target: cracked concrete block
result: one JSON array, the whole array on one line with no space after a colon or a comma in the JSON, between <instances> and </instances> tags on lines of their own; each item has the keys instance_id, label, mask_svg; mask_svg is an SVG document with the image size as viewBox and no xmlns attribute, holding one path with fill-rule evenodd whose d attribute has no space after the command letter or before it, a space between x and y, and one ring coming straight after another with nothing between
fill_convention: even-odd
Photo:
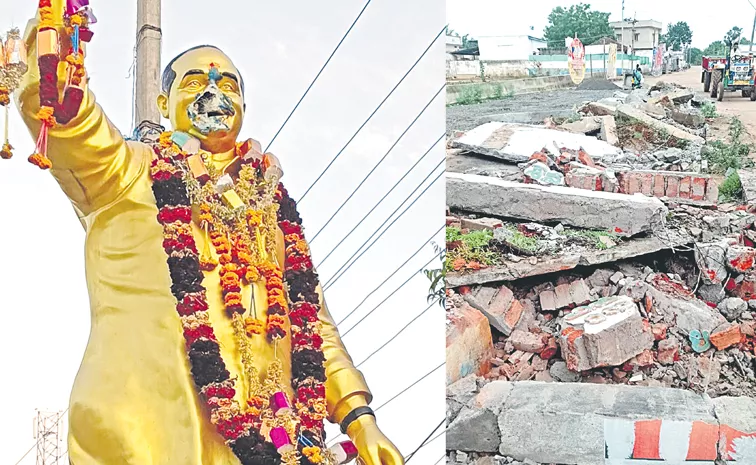
<instances>
[{"instance_id":1,"label":"cracked concrete block","mask_svg":"<svg viewBox=\"0 0 756 465\"><path fill-rule=\"evenodd\" d=\"M512 182L490 177L455 173L447 173L447 204L452 208L509 218L513 218L539 222L560 222L567 225L589 229L608 231L624 236L630 236L647 231L658 217L666 215L667 209L659 199L637 195L628 195L552 186L542 186Z\"/></svg>"},{"instance_id":2,"label":"cracked concrete block","mask_svg":"<svg viewBox=\"0 0 756 465\"><path fill-rule=\"evenodd\" d=\"M617 114L640 122L652 128L660 131L664 131L671 136L677 139L703 145L705 141L700 137L671 125L658 120L649 115L643 111L635 108L629 105L620 105L617 109Z\"/></svg>"},{"instance_id":3,"label":"cracked concrete block","mask_svg":"<svg viewBox=\"0 0 756 465\"><path fill-rule=\"evenodd\" d=\"M473 409L465 406L457 417L449 426L446 433L446 446L448 450L456 450L476 452L488 452L492 453L498 451L500 440L499 431L496 415L491 411L484 409Z\"/></svg>"},{"instance_id":4,"label":"cracked concrete block","mask_svg":"<svg viewBox=\"0 0 756 465\"><path fill-rule=\"evenodd\" d=\"M569 369L577 372L599 367L621 365L645 350L653 347L654 338L649 325L642 318L637 307L631 298L626 296L615 296L601 299L587 306L577 308L563 318L565 326L560 335L559 342Z\"/></svg>"}]
</instances>

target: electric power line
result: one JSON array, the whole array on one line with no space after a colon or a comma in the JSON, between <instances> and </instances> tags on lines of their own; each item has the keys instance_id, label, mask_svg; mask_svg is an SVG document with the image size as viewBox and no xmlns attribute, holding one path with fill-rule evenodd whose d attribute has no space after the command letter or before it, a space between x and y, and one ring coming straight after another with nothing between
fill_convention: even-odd
<instances>
[{"instance_id":1,"label":"electric power line","mask_svg":"<svg viewBox=\"0 0 756 465\"><path fill-rule=\"evenodd\" d=\"M371 209L339 242L326 256L319 264L321 267L325 262L333 253L376 209L394 190L418 165L445 136L443 133L428 149L415 163L391 188Z\"/></svg>"},{"instance_id":2,"label":"electric power line","mask_svg":"<svg viewBox=\"0 0 756 465\"><path fill-rule=\"evenodd\" d=\"M430 187L434 185L436 181L444 175L445 170L442 170L437 176L395 219L378 235L373 242L369 245L355 258L356 252L345 262L326 284L324 289L327 290L341 278L372 246L376 244L385 233L421 198ZM381 225L358 249L358 251L380 230L397 210L403 206L410 197L408 196L399 206ZM433 172L433 170L410 195L411 196ZM441 160L436 168L445 162L445 160ZM348 262L354 258L351 263Z\"/></svg>"},{"instance_id":3,"label":"electric power line","mask_svg":"<svg viewBox=\"0 0 756 465\"><path fill-rule=\"evenodd\" d=\"M24 458L37 446L42 438L43 437L41 437L37 439L37 440L25 454L17 461L15 465L19 465ZM55 423L59 423L63 415L65 415L68 411L70 407L68 407L61 413L58 416Z\"/></svg>"},{"instance_id":4,"label":"electric power line","mask_svg":"<svg viewBox=\"0 0 756 465\"><path fill-rule=\"evenodd\" d=\"M434 465L438 465L447 457L445 453Z\"/></svg>"},{"instance_id":5,"label":"electric power line","mask_svg":"<svg viewBox=\"0 0 756 465\"><path fill-rule=\"evenodd\" d=\"M304 93L290 113L282 125L275 134L270 142L263 152L267 152L270 147L292 116L306 96L319 77L331 60L364 12L372 0L368 0L349 28L343 36L322 67L315 77L309 85Z\"/></svg>"},{"instance_id":6,"label":"electric power line","mask_svg":"<svg viewBox=\"0 0 756 465\"><path fill-rule=\"evenodd\" d=\"M363 179L342 204L338 208L310 241L311 244L328 225L356 193L373 173L377 169L406 134L418 120L436 98L446 86L445 81L444 83L404 131L386 153Z\"/></svg>"},{"instance_id":7,"label":"electric power line","mask_svg":"<svg viewBox=\"0 0 756 465\"><path fill-rule=\"evenodd\" d=\"M358 364L354 367L358 368L366 362L372 357L379 352L393 341L405 330L413 323L421 317L437 304L434 302L419 314L415 317L403 327L387 341Z\"/></svg>"},{"instance_id":8,"label":"electric power line","mask_svg":"<svg viewBox=\"0 0 756 465\"><path fill-rule=\"evenodd\" d=\"M446 28L445 26L432 41L415 62L408 70L399 81L379 104L370 115L351 137L307 189L297 203L301 203L310 191L330 168L343 152L356 137L394 92L427 53Z\"/></svg>"},{"instance_id":9,"label":"electric power line","mask_svg":"<svg viewBox=\"0 0 756 465\"><path fill-rule=\"evenodd\" d=\"M419 274L423 269L440 256L440 252L432 258L416 272L415 272L400 285L378 304L371 310L366 314L354 325L347 330L341 337L343 338L347 336L350 332L360 324L369 316L409 282L413 278Z\"/></svg>"},{"instance_id":10,"label":"electric power line","mask_svg":"<svg viewBox=\"0 0 756 465\"><path fill-rule=\"evenodd\" d=\"M365 303L370 296L371 296L389 280L398 272L428 244L439 232L444 229L445 225L444 225L436 231L401 265L390 275L386 278L375 288L366 296L363 299L358 305L337 324L337 326L341 325L345 320L359 309L360 306Z\"/></svg>"},{"instance_id":11,"label":"electric power line","mask_svg":"<svg viewBox=\"0 0 756 465\"><path fill-rule=\"evenodd\" d=\"M396 399L405 393L410 389L419 383L432 374L440 368L446 364L443 361L442 363L426 374L401 391L393 397L387 401L382 404L374 410L376 412Z\"/></svg>"},{"instance_id":12,"label":"electric power line","mask_svg":"<svg viewBox=\"0 0 756 465\"><path fill-rule=\"evenodd\" d=\"M425 445L429 442L429 440L438 429L446 422L446 418L443 418L441 422L435 427L421 443L416 449L405 458L405 463L408 463L419 450Z\"/></svg>"}]
</instances>

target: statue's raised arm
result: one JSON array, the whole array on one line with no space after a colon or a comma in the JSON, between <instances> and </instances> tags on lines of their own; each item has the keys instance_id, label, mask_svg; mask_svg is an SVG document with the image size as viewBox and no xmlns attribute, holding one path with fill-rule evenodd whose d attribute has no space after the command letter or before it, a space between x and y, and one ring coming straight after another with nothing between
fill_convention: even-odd
<instances>
[{"instance_id":1,"label":"statue's raised arm","mask_svg":"<svg viewBox=\"0 0 756 465\"><path fill-rule=\"evenodd\" d=\"M86 215L115 200L138 174L148 155L148 146L138 143L126 142L121 134L107 118L88 87L87 78L85 74L75 86L81 90L81 103L73 109L65 108L70 114L56 115L58 122L47 131L46 154L52 165L51 172L81 215ZM40 23L39 15L28 23L24 36L27 49L28 69L14 95L19 110L25 123L36 140L43 125L39 115L40 105L40 70L38 62L37 34ZM64 89L69 78L66 60L72 43L63 23L63 14L67 4L64 0L50 0L52 13L51 20L61 40L60 44L49 42L41 44L40 51L57 48L59 52L59 63L57 69L57 87L59 95L64 96ZM79 53L83 56L86 51L82 46Z\"/></svg>"}]
</instances>

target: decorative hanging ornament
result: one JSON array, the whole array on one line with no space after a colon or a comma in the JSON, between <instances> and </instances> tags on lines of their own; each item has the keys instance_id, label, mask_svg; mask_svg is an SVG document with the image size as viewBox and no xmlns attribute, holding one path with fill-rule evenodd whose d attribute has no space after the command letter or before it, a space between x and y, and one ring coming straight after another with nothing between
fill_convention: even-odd
<instances>
[{"instance_id":1,"label":"decorative hanging ornament","mask_svg":"<svg viewBox=\"0 0 756 465\"><path fill-rule=\"evenodd\" d=\"M9 141L9 114L10 96L18 87L23 76L28 71L26 48L24 43L21 39L19 28L13 28L7 34L7 38L5 42L0 37L0 106L4 107L4 124L3 133L4 135L2 147L0 147L0 158L7 159L11 159L13 148Z\"/></svg>"},{"instance_id":2,"label":"decorative hanging ornament","mask_svg":"<svg viewBox=\"0 0 756 465\"><path fill-rule=\"evenodd\" d=\"M67 69L63 100L59 101L58 80L57 70L60 59L61 43L50 0L39 0L39 15L40 21L37 33L37 57L40 73L39 93L40 107L37 117L41 123L34 153L27 160L42 169L52 168L52 162L47 156L47 144L49 131L57 125L65 125L78 114L84 95L82 84L86 76L84 65L84 53L81 42L88 42L92 36L88 26L96 21L90 9L88 0L68 0L63 18L66 33L71 37L72 46L66 57Z\"/></svg>"}]
</instances>

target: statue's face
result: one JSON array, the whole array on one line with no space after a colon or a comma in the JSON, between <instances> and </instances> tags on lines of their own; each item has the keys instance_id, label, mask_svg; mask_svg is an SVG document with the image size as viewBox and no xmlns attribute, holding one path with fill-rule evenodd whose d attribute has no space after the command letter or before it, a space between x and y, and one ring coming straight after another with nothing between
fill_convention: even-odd
<instances>
[{"instance_id":1,"label":"statue's face","mask_svg":"<svg viewBox=\"0 0 756 465\"><path fill-rule=\"evenodd\" d=\"M239 72L228 57L219 50L211 48L200 48L186 53L173 63L172 68L177 74L168 94L161 94L158 98L158 105L164 118L169 119L174 130L185 132L199 139L203 149L216 153L233 149L242 125L245 107L240 84L241 80Z\"/></svg>"}]
</instances>

